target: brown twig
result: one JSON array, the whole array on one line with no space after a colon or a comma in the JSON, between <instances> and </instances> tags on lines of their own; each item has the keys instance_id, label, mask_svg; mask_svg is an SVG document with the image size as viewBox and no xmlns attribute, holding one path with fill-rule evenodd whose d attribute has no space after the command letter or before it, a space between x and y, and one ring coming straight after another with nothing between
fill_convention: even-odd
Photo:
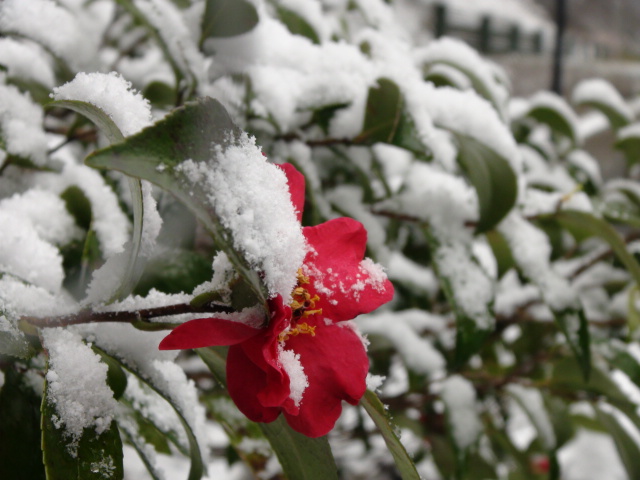
<instances>
[{"instance_id":1,"label":"brown twig","mask_svg":"<svg viewBox=\"0 0 640 480\"><path fill-rule=\"evenodd\" d=\"M209 303L203 306L196 307L189 304L178 304L132 311L104 311L104 312L88 310L83 310L75 314L52 317L21 317L21 320L33 326L42 328L75 325L88 323L111 322L130 323L138 321L149 321L153 318L183 314L210 313L231 313L235 311L231 308L223 305Z\"/></svg>"}]
</instances>

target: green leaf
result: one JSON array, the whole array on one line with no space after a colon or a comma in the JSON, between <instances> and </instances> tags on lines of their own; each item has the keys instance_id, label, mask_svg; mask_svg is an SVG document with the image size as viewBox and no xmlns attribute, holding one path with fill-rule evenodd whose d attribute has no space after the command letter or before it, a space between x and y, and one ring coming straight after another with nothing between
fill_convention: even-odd
<instances>
[{"instance_id":1,"label":"green leaf","mask_svg":"<svg viewBox=\"0 0 640 480\"><path fill-rule=\"evenodd\" d=\"M623 152L626 158L628 167L640 161L640 123L635 123L631 128L635 129L631 133L627 133L622 136L619 134L614 146L617 149Z\"/></svg>"},{"instance_id":2,"label":"green leaf","mask_svg":"<svg viewBox=\"0 0 640 480\"><path fill-rule=\"evenodd\" d=\"M152 288L165 293L172 293L191 292L197 286L211 279L212 277L211 259L191 250L176 249L168 252L149 261L134 293L145 297Z\"/></svg>"},{"instance_id":3,"label":"green leaf","mask_svg":"<svg viewBox=\"0 0 640 480\"><path fill-rule=\"evenodd\" d=\"M315 44L320 44L320 40L316 32L306 19L301 16L297 13L291 10L278 5L276 8L279 19L284 23L287 28L291 33L303 36L309 39Z\"/></svg>"},{"instance_id":4,"label":"green leaf","mask_svg":"<svg viewBox=\"0 0 640 480\"><path fill-rule=\"evenodd\" d=\"M578 145L578 141L575 130L571 121L559 110L546 105L534 105L529 111L527 115L532 118L541 123L548 125L551 130L569 139L573 147Z\"/></svg>"},{"instance_id":5,"label":"green leaf","mask_svg":"<svg viewBox=\"0 0 640 480\"><path fill-rule=\"evenodd\" d=\"M591 368L591 361L590 338L588 322L582 308L568 308L561 311L553 311L554 317L568 342L581 368L584 379L589 379Z\"/></svg>"},{"instance_id":6,"label":"green leaf","mask_svg":"<svg viewBox=\"0 0 640 480\"><path fill-rule=\"evenodd\" d=\"M603 424L610 434L614 441L620 457L630 479L635 479L640 478L640 447L614 414L607 411L596 405L595 409L598 420Z\"/></svg>"},{"instance_id":7,"label":"green leaf","mask_svg":"<svg viewBox=\"0 0 640 480\"><path fill-rule=\"evenodd\" d=\"M70 438L65 435L64 425L55 425L53 420L57 415L53 402L49 399L47 386L45 383L45 394L42 400L42 448L47 480L100 480L111 479L116 480L124 478L122 444L116 422L112 422L109 429L98 435L94 429L84 429L83 433L77 444L73 449L69 446Z\"/></svg>"},{"instance_id":8,"label":"green leaf","mask_svg":"<svg viewBox=\"0 0 640 480\"><path fill-rule=\"evenodd\" d=\"M495 87L487 84L484 80L484 76L476 74L470 65L463 65L450 57L448 58L441 58L426 65L428 67L439 64L447 65L463 73L471 82L473 90L489 102L503 119L504 118L505 110L499 98L494 95Z\"/></svg>"},{"instance_id":9,"label":"green leaf","mask_svg":"<svg viewBox=\"0 0 640 480\"><path fill-rule=\"evenodd\" d=\"M58 100L50 102L45 106L49 107L57 107L69 109L86 117L94 123L106 136L110 143L117 143L123 140L124 136L111 118L100 108L90 103L76 100Z\"/></svg>"},{"instance_id":10,"label":"green leaf","mask_svg":"<svg viewBox=\"0 0 640 480\"><path fill-rule=\"evenodd\" d=\"M94 346L94 350L107 354L123 368L133 374L139 380L156 393L168 403L169 403L177 415L185 431L189 446L189 454L191 461L191 465L189 473L188 480L198 480L203 476L205 469L198 442L192 429L181 410L169 396L159 387L155 385L152 380L148 378L131 365L123 363L120 359L112 355L100 348Z\"/></svg>"},{"instance_id":11,"label":"green leaf","mask_svg":"<svg viewBox=\"0 0 640 480\"><path fill-rule=\"evenodd\" d=\"M42 462L40 416L40 405L41 401L40 392L36 393L32 386L25 384L26 375L18 373L11 365L5 372L4 384L0 391L0 478L18 480L45 480L44 466Z\"/></svg>"},{"instance_id":12,"label":"green leaf","mask_svg":"<svg viewBox=\"0 0 640 480\"><path fill-rule=\"evenodd\" d=\"M364 396L361 400L361 404L379 429L393 458L399 473L402 480L419 480L420 476L417 471L415 465L391 425L389 417L384 405L374 392L367 390Z\"/></svg>"},{"instance_id":13,"label":"green leaf","mask_svg":"<svg viewBox=\"0 0 640 480\"><path fill-rule=\"evenodd\" d=\"M206 0L205 12L202 21L202 31L200 43L202 45L207 38L221 38L239 35L249 32L257 25L259 18L257 11L253 4L245 0Z\"/></svg>"},{"instance_id":14,"label":"green leaf","mask_svg":"<svg viewBox=\"0 0 640 480\"><path fill-rule=\"evenodd\" d=\"M592 101L581 102L576 105L581 106L590 107L603 113L608 119L611 126L615 131L629 124L631 120L625 111L618 109L615 104L609 102L590 100Z\"/></svg>"},{"instance_id":15,"label":"green leaf","mask_svg":"<svg viewBox=\"0 0 640 480\"><path fill-rule=\"evenodd\" d=\"M382 142L391 143L396 133L402 112L403 100L399 87L393 81L386 78L381 78L377 80L377 86L370 88L368 93L363 130L358 136L355 141L360 142L366 141L370 143Z\"/></svg>"},{"instance_id":16,"label":"green leaf","mask_svg":"<svg viewBox=\"0 0 640 480\"><path fill-rule=\"evenodd\" d=\"M107 375L107 384L112 391L116 400L121 398L127 386L127 377L119 363L116 359L97 348L92 349L101 357L101 361L106 364L108 368Z\"/></svg>"},{"instance_id":17,"label":"green leaf","mask_svg":"<svg viewBox=\"0 0 640 480\"><path fill-rule=\"evenodd\" d=\"M177 167L186 159L209 164L217 160L211 152L212 146L229 147L236 138L240 138L242 132L233 123L223 106L217 101L207 97L177 109L156 124L132 136L126 138L123 142L93 153L85 159L87 164L94 167L117 170L131 176L148 180L171 193L194 213L211 234L217 246L224 251L255 297L253 303L266 303L266 291L257 273L233 246L231 233L221 223L209 198L210 194L201 183L192 181L186 173Z\"/></svg>"},{"instance_id":18,"label":"green leaf","mask_svg":"<svg viewBox=\"0 0 640 480\"><path fill-rule=\"evenodd\" d=\"M142 240L144 211L142 189L140 180L136 178L127 178L131 194L133 209L133 217L134 221L132 241L128 248L129 258L126 270L121 277L121 283L107 303L122 299L130 294L142 273L144 261L139 254ZM100 108L88 102L73 100L60 100L51 102L48 106L67 108L85 116L98 126L112 144L120 142L125 138L110 116Z\"/></svg>"},{"instance_id":19,"label":"green leaf","mask_svg":"<svg viewBox=\"0 0 640 480\"><path fill-rule=\"evenodd\" d=\"M479 202L479 219L475 231L479 233L489 231L505 217L515 204L518 189L516 176L508 161L498 153L471 137L454 132L458 145L458 161L477 193Z\"/></svg>"},{"instance_id":20,"label":"green leaf","mask_svg":"<svg viewBox=\"0 0 640 480\"><path fill-rule=\"evenodd\" d=\"M326 437L310 438L293 430L286 422L283 415L273 422L269 423L260 423L259 426L276 454L287 477L291 480L325 480L338 479L338 471L328 441Z\"/></svg>"},{"instance_id":21,"label":"green leaf","mask_svg":"<svg viewBox=\"0 0 640 480\"><path fill-rule=\"evenodd\" d=\"M276 454L287 477L291 480L322 480L338 479L337 468L328 441L326 437L310 438L291 429L281 415L276 421L266 424L262 423L258 424ZM222 385L226 385L226 348L214 347L209 347L195 350L208 367L215 377Z\"/></svg>"},{"instance_id":22,"label":"green leaf","mask_svg":"<svg viewBox=\"0 0 640 480\"><path fill-rule=\"evenodd\" d=\"M625 266L635 282L640 284L640 265L632 254L627 250L625 242L618 232L609 224L605 221L595 216L591 213L577 210L563 210L556 213L553 217L566 227L580 230L591 236L595 236L599 237L608 243L620 262Z\"/></svg>"}]
</instances>

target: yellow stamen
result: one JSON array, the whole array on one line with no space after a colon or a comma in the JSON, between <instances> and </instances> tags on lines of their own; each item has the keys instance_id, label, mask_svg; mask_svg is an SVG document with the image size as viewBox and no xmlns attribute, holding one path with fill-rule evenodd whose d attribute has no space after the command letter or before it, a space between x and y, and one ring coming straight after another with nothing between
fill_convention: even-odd
<instances>
[{"instance_id":1,"label":"yellow stamen","mask_svg":"<svg viewBox=\"0 0 640 480\"><path fill-rule=\"evenodd\" d=\"M278 336L278 341L283 342L287 340L291 337L297 336L300 334L310 334L312 337L315 336L315 330L316 326L310 326L306 322L298 324L294 327L287 331L283 332Z\"/></svg>"}]
</instances>

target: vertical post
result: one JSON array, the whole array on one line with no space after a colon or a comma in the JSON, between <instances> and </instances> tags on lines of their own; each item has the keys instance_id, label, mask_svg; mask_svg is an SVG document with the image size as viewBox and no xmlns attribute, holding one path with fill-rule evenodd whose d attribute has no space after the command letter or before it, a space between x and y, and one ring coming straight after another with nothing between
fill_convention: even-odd
<instances>
[{"instance_id":1,"label":"vertical post","mask_svg":"<svg viewBox=\"0 0 640 480\"><path fill-rule=\"evenodd\" d=\"M564 39L566 24L566 4L565 0L556 0L556 13L555 18L557 31L553 58L553 66L552 75L551 90L559 95L562 95L562 73L563 61Z\"/></svg>"},{"instance_id":2,"label":"vertical post","mask_svg":"<svg viewBox=\"0 0 640 480\"><path fill-rule=\"evenodd\" d=\"M512 52L518 52L520 49L520 30L518 24L513 24L509 31L509 50Z\"/></svg>"},{"instance_id":3,"label":"vertical post","mask_svg":"<svg viewBox=\"0 0 640 480\"><path fill-rule=\"evenodd\" d=\"M541 31L538 31L533 34L532 39L532 51L537 54L538 54L542 53L542 49L543 35Z\"/></svg>"},{"instance_id":4,"label":"vertical post","mask_svg":"<svg viewBox=\"0 0 640 480\"><path fill-rule=\"evenodd\" d=\"M446 35L447 29L447 10L445 5L439 3L435 5L435 29L434 33L436 38Z\"/></svg>"},{"instance_id":5,"label":"vertical post","mask_svg":"<svg viewBox=\"0 0 640 480\"><path fill-rule=\"evenodd\" d=\"M482 16L479 32L479 49L481 52L486 54L490 52L491 44L491 20L489 16Z\"/></svg>"}]
</instances>

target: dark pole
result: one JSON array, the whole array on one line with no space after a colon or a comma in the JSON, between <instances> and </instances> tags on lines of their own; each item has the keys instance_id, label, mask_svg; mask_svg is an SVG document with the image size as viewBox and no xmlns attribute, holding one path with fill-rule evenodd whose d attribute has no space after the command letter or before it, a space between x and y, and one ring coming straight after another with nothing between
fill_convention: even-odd
<instances>
[{"instance_id":1,"label":"dark pole","mask_svg":"<svg viewBox=\"0 0 640 480\"><path fill-rule=\"evenodd\" d=\"M563 53L564 37L566 25L566 4L565 0L556 0L556 13L555 17L557 32L556 30L555 48L554 48L552 77L551 90L559 95L562 95L562 79Z\"/></svg>"}]
</instances>

